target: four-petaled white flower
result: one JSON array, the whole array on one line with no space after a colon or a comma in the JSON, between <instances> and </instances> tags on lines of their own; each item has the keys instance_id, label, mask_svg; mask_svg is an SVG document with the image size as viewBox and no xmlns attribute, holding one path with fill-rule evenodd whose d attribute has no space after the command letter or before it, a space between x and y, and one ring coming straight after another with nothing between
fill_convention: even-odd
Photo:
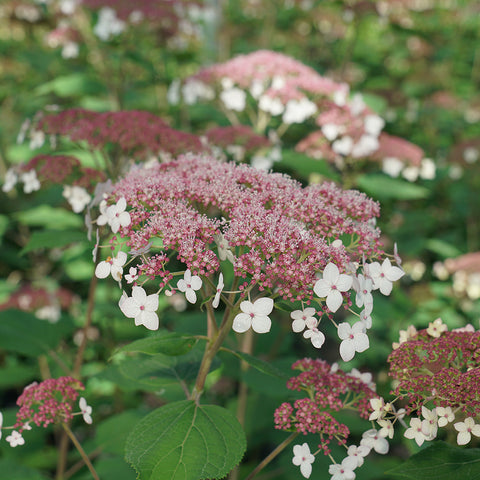
<instances>
[{"instance_id":1,"label":"four-petaled white flower","mask_svg":"<svg viewBox=\"0 0 480 480\"><path fill-rule=\"evenodd\" d=\"M68 202L71 206L73 211L76 213L80 213L90 202L91 198L87 191L83 188L79 186L73 186L65 185L62 195Z\"/></svg>"},{"instance_id":2,"label":"four-petaled white flower","mask_svg":"<svg viewBox=\"0 0 480 480\"><path fill-rule=\"evenodd\" d=\"M123 273L123 267L127 260L127 255L125 252L119 251L116 257L107 257L106 261L99 262L95 270L95 276L102 279L108 277L109 273L117 281L121 280Z\"/></svg>"},{"instance_id":3,"label":"four-petaled white flower","mask_svg":"<svg viewBox=\"0 0 480 480\"><path fill-rule=\"evenodd\" d=\"M212 302L212 306L213 308L217 308L219 304L221 293L224 287L223 275L224 274L220 273L215 296Z\"/></svg>"},{"instance_id":4,"label":"four-petaled white flower","mask_svg":"<svg viewBox=\"0 0 480 480\"><path fill-rule=\"evenodd\" d=\"M382 436L382 437L386 437L393 438L394 432L394 428L392 423L390 420L382 419L381 419L376 422L382 427L379 431L378 434Z\"/></svg>"},{"instance_id":5,"label":"four-petaled white flower","mask_svg":"<svg viewBox=\"0 0 480 480\"><path fill-rule=\"evenodd\" d=\"M373 311L373 297L371 291L373 286L371 278L364 277L364 275L360 274L355 278L353 280L353 287L356 292L356 304L358 308L363 306L366 313L369 314Z\"/></svg>"},{"instance_id":6,"label":"four-petaled white flower","mask_svg":"<svg viewBox=\"0 0 480 480\"><path fill-rule=\"evenodd\" d=\"M184 278L179 280L177 283L177 287L181 292L185 293L186 299L192 304L196 303L197 298L195 291L199 290L202 286L202 281L200 277L195 275L192 276L190 269L187 269L184 274Z\"/></svg>"},{"instance_id":7,"label":"four-petaled white flower","mask_svg":"<svg viewBox=\"0 0 480 480\"><path fill-rule=\"evenodd\" d=\"M350 456L345 457L341 464L334 464L329 466L329 473L332 475L331 480L353 480L356 476L354 471L358 464L357 460Z\"/></svg>"},{"instance_id":8,"label":"four-petaled white flower","mask_svg":"<svg viewBox=\"0 0 480 480\"><path fill-rule=\"evenodd\" d=\"M365 446L358 446L352 445L348 447L347 454L349 457L355 459L357 465L355 466L359 467L363 465L364 461L364 457L365 457L369 454L371 449L369 447Z\"/></svg>"},{"instance_id":9,"label":"four-petaled white flower","mask_svg":"<svg viewBox=\"0 0 480 480\"><path fill-rule=\"evenodd\" d=\"M475 423L474 419L472 417L468 417L462 422L458 422L454 424L454 428L459 432L457 436L457 445L465 445L469 443L471 439L471 434L475 435L476 437L480 437L480 425Z\"/></svg>"},{"instance_id":10,"label":"four-petaled white flower","mask_svg":"<svg viewBox=\"0 0 480 480\"><path fill-rule=\"evenodd\" d=\"M18 176L16 172L11 168L6 172L5 176L4 183L2 187L2 191L6 193L12 190L15 186L18 180Z\"/></svg>"},{"instance_id":11,"label":"four-petaled white flower","mask_svg":"<svg viewBox=\"0 0 480 480\"><path fill-rule=\"evenodd\" d=\"M91 415L92 411L92 407L88 405L85 398L81 397L79 401L79 407L83 416L84 421L88 424L92 424L92 419Z\"/></svg>"},{"instance_id":12,"label":"four-petaled white flower","mask_svg":"<svg viewBox=\"0 0 480 480\"><path fill-rule=\"evenodd\" d=\"M293 320L292 325L292 330L296 333L302 332L306 327L310 329L317 326L317 319L314 317L315 313L315 308L309 307L302 310L296 310L291 312L290 316Z\"/></svg>"},{"instance_id":13,"label":"four-petaled white flower","mask_svg":"<svg viewBox=\"0 0 480 480\"><path fill-rule=\"evenodd\" d=\"M305 478L309 478L311 474L312 470L312 464L315 460L315 456L311 454L308 444L304 443L303 445L294 445L293 450L294 456L292 460L293 464L300 467L301 474Z\"/></svg>"},{"instance_id":14,"label":"four-petaled white flower","mask_svg":"<svg viewBox=\"0 0 480 480\"><path fill-rule=\"evenodd\" d=\"M423 421L419 418L412 418L410 421L410 427L405 431L404 436L409 439L414 439L418 446L421 446L428 437L428 425Z\"/></svg>"},{"instance_id":15,"label":"four-petaled white flower","mask_svg":"<svg viewBox=\"0 0 480 480\"><path fill-rule=\"evenodd\" d=\"M123 197L121 197L116 204L108 206L105 201L102 201L99 206L101 215L97 219L97 225L104 225L108 223L113 233L117 233L120 227L127 227L131 222L131 218L129 213L125 211L126 207L126 199Z\"/></svg>"},{"instance_id":16,"label":"four-petaled white flower","mask_svg":"<svg viewBox=\"0 0 480 480\"><path fill-rule=\"evenodd\" d=\"M312 345L316 348L321 348L325 341L325 335L315 327L306 330L303 334L304 338L308 339L308 337L311 341Z\"/></svg>"},{"instance_id":17,"label":"four-petaled white flower","mask_svg":"<svg viewBox=\"0 0 480 480\"><path fill-rule=\"evenodd\" d=\"M346 321L338 325L338 337L343 340L340 345L340 355L344 361L350 361L354 356L356 352L363 352L369 348L369 341L368 337L364 332L364 324L360 321L351 326Z\"/></svg>"},{"instance_id":18,"label":"four-petaled white flower","mask_svg":"<svg viewBox=\"0 0 480 480\"><path fill-rule=\"evenodd\" d=\"M124 276L126 277L124 277L128 284L130 284L139 278L138 277L137 268L133 267L130 267L129 269L129 273Z\"/></svg>"},{"instance_id":19,"label":"four-petaled white flower","mask_svg":"<svg viewBox=\"0 0 480 480\"><path fill-rule=\"evenodd\" d=\"M422 408L422 414L425 420L423 420L424 427L424 431L426 435L426 440L432 440L436 437L438 429L438 418L435 408L431 411L423 405Z\"/></svg>"},{"instance_id":20,"label":"four-petaled white flower","mask_svg":"<svg viewBox=\"0 0 480 480\"><path fill-rule=\"evenodd\" d=\"M321 298L326 298L326 302L327 306L331 312L336 312L341 305L343 300L341 292L346 292L351 288L353 280L352 277L345 274L340 274L337 266L332 263L328 263L325 268L323 274L323 278L316 282L313 289L316 295Z\"/></svg>"},{"instance_id":21,"label":"four-petaled white flower","mask_svg":"<svg viewBox=\"0 0 480 480\"><path fill-rule=\"evenodd\" d=\"M31 170L20 175L21 180L24 182L24 193L30 193L34 191L36 191L40 189L40 183L38 180L35 170Z\"/></svg>"},{"instance_id":22,"label":"four-petaled white flower","mask_svg":"<svg viewBox=\"0 0 480 480\"><path fill-rule=\"evenodd\" d=\"M396 266L392 266L390 260L386 257L381 266L377 261L366 265L366 271L368 275L373 281L373 289L379 289L382 294L388 296L392 292L393 282L399 280L404 275L404 271L400 268Z\"/></svg>"},{"instance_id":23,"label":"four-petaled white flower","mask_svg":"<svg viewBox=\"0 0 480 480\"><path fill-rule=\"evenodd\" d=\"M11 445L9 446L14 447L25 444L25 441L20 432L13 430L11 434L12 435L10 435L6 437L6 441Z\"/></svg>"},{"instance_id":24,"label":"four-petaled white flower","mask_svg":"<svg viewBox=\"0 0 480 480\"><path fill-rule=\"evenodd\" d=\"M273 299L265 297L257 299L254 303L247 301L242 301L240 305L241 313L237 314L234 319L232 328L235 332L240 333L246 332L250 327L257 333L266 333L270 331L271 325L271 321L268 315L272 312L274 304Z\"/></svg>"},{"instance_id":25,"label":"four-petaled white flower","mask_svg":"<svg viewBox=\"0 0 480 480\"><path fill-rule=\"evenodd\" d=\"M158 294L147 295L144 289L138 285L132 288L132 296L128 297L124 292L119 302L119 306L121 310L127 318L135 318L135 326L143 325L150 330L157 330L159 326L159 320L156 311L158 308L159 298Z\"/></svg>"},{"instance_id":26,"label":"four-petaled white flower","mask_svg":"<svg viewBox=\"0 0 480 480\"><path fill-rule=\"evenodd\" d=\"M230 250L228 241L224 238L223 234L219 233L214 235L214 241L216 242L218 250L218 256L221 262L227 259L232 263L234 263L234 256L231 250Z\"/></svg>"},{"instance_id":27,"label":"four-petaled white flower","mask_svg":"<svg viewBox=\"0 0 480 480\"><path fill-rule=\"evenodd\" d=\"M455 418L455 416L451 408L452 407L436 407L436 411L438 418L438 426L442 427L453 421Z\"/></svg>"},{"instance_id":28,"label":"four-petaled white flower","mask_svg":"<svg viewBox=\"0 0 480 480\"><path fill-rule=\"evenodd\" d=\"M386 413L384 398L373 398L369 400L370 405L373 410L369 417L370 422L371 421L380 419L384 417Z\"/></svg>"},{"instance_id":29,"label":"four-petaled white flower","mask_svg":"<svg viewBox=\"0 0 480 480\"><path fill-rule=\"evenodd\" d=\"M389 447L388 441L383 436L379 435L379 432L375 429L370 429L362 434L362 439L360 443L361 446L365 446L375 450L378 454L384 454L388 453Z\"/></svg>"},{"instance_id":30,"label":"four-petaled white flower","mask_svg":"<svg viewBox=\"0 0 480 480\"><path fill-rule=\"evenodd\" d=\"M437 318L432 322L429 323L429 327L427 329L427 334L428 334L433 337L436 338L440 337L443 332L447 331L448 327L442 322L441 318Z\"/></svg>"}]
</instances>

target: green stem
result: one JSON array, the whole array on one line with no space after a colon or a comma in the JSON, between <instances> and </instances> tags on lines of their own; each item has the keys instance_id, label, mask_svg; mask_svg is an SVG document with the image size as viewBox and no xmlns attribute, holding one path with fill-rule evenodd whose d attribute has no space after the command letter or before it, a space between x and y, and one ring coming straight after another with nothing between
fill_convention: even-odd
<instances>
[{"instance_id":1,"label":"green stem","mask_svg":"<svg viewBox=\"0 0 480 480\"><path fill-rule=\"evenodd\" d=\"M271 452L244 480L251 480L269 463L280 453L300 434L298 432L294 432Z\"/></svg>"},{"instance_id":2,"label":"green stem","mask_svg":"<svg viewBox=\"0 0 480 480\"><path fill-rule=\"evenodd\" d=\"M63 422L62 426L70 439L77 449L82 458L92 475L95 480L100 480L88 456L67 424Z\"/></svg>"}]
</instances>

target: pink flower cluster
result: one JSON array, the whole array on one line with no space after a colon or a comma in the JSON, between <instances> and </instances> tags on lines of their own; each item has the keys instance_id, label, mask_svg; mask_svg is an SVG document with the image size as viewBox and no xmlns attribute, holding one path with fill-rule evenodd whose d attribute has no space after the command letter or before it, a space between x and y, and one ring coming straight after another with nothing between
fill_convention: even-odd
<instances>
[{"instance_id":1,"label":"pink flower cluster","mask_svg":"<svg viewBox=\"0 0 480 480\"><path fill-rule=\"evenodd\" d=\"M195 135L173 129L166 124L160 117L145 111L134 111L98 112L82 109L71 109L41 117L36 128L47 134L68 137L71 141L86 142L92 149L102 149L113 145L120 149L122 155L134 155L146 159L151 155L167 154L174 155L187 151L200 152L205 150L199 138Z\"/></svg>"},{"instance_id":2,"label":"pink flower cluster","mask_svg":"<svg viewBox=\"0 0 480 480\"><path fill-rule=\"evenodd\" d=\"M480 404L478 400L478 393L480 389L480 332L470 328L454 331L439 331L434 321L430 327L410 336L391 353L388 359L390 366L389 375L398 383L392 393L409 402L405 407L407 413L418 410L431 401L436 407L450 407L472 416L480 415Z\"/></svg>"},{"instance_id":3,"label":"pink flower cluster","mask_svg":"<svg viewBox=\"0 0 480 480\"><path fill-rule=\"evenodd\" d=\"M221 258L229 257L232 261L235 275L243 280L240 290L256 284L260 290L268 290L290 300L311 300L317 272L322 271L329 262L333 262L341 270L345 270L349 262L360 262L363 256L380 256L379 231L371 225L371 220L379 214L379 205L358 191L344 191L330 183L303 188L299 183L284 175L262 172L247 166L221 163L210 157L190 154L178 157L175 161L159 164L147 169L134 169L115 185L110 201L124 197L130 209L131 224L119 230L122 237L129 237L127 244L133 250L143 249L155 238L162 238L164 256L144 257L139 269L161 278L164 285L171 276L166 266L173 252L195 274L210 276L219 269ZM334 242L341 236L345 243Z\"/></svg>"},{"instance_id":4,"label":"pink flower cluster","mask_svg":"<svg viewBox=\"0 0 480 480\"><path fill-rule=\"evenodd\" d=\"M358 410L359 415L363 418L369 418L369 399L379 397L359 376L350 375L320 359L310 359L306 358L293 363L292 369L301 370L300 374L288 380L287 386L290 390L303 391L307 392L308 397L294 401L293 405L287 402L283 403L275 412L275 428L288 431L297 431L304 434L311 433L320 433L321 442L319 446L326 454L330 453L328 444L335 438L340 445L344 445L350 433L348 427L337 420L333 414L346 407L346 401L348 396L348 409L354 408Z\"/></svg>"},{"instance_id":5,"label":"pink flower cluster","mask_svg":"<svg viewBox=\"0 0 480 480\"><path fill-rule=\"evenodd\" d=\"M27 386L18 398L16 403L20 408L17 414L15 427L20 433L30 421L38 426L42 425L46 427L50 424L56 422L67 422L73 418L72 407L78 396L78 391L84 390L83 384L79 381L71 377L65 377L53 378L45 380L40 383L35 382Z\"/></svg>"}]
</instances>

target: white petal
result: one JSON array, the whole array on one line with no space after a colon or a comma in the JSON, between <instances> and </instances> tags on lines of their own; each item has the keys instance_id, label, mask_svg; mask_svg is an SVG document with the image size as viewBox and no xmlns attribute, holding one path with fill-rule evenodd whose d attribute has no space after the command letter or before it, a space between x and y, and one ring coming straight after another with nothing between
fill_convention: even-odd
<instances>
[{"instance_id":1,"label":"white petal","mask_svg":"<svg viewBox=\"0 0 480 480\"><path fill-rule=\"evenodd\" d=\"M202 281L200 277L196 276L192 276L190 283L192 289L194 290L198 290L200 289L202 285Z\"/></svg>"},{"instance_id":2,"label":"white petal","mask_svg":"<svg viewBox=\"0 0 480 480\"><path fill-rule=\"evenodd\" d=\"M249 315L253 313L254 315L254 308L253 303L252 303L249 301L242 301L240 304L240 308L242 312Z\"/></svg>"},{"instance_id":3,"label":"white petal","mask_svg":"<svg viewBox=\"0 0 480 480\"><path fill-rule=\"evenodd\" d=\"M330 293L331 289L331 285L324 280L325 279L319 279L315 284L313 288L313 289L315 293L318 297L323 298L327 296Z\"/></svg>"},{"instance_id":4,"label":"white petal","mask_svg":"<svg viewBox=\"0 0 480 480\"><path fill-rule=\"evenodd\" d=\"M185 294L186 298L189 303L195 304L197 299L195 291L191 288L187 288L185 292Z\"/></svg>"},{"instance_id":5,"label":"white petal","mask_svg":"<svg viewBox=\"0 0 480 480\"><path fill-rule=\"evenodd\" d=\"M340 324L339 323L337 331L339 338L343 340L349 337L349 336L352 332L352 328L348 322L344 322Z\"/></svg>"},{"instance_id":6,"label":"white petal","mask_svg":"<svg viewBox=\"0 0 480 480\"><path fill-rule=\"evenodd\" d=\"M101 261L97 266L95 270L95 275L96 277L101 279L106 278L110 274L111 268L111 264L105 261Z\"/></svg>"},{"instance_id":7,"label":"white petal","mask_svg":"<svg viewBox=\"0 0 480 480\"><path fill-rule=\"evenodd\" d=\"M389 296L392 290L393 285L392 284L390 281L385 278L383 278L383 279L379 284L379 288L381 293L386 296Z\"/></svg>"},{"instance_id":8,"label":"white petal","mask_svg":"<svg viewBox=\"0 0 480 480\"><path fill-rule=\"evenodd\" d=\"M305 462L300 465L300 470L303 477L308 478L310 477L312 470L312 465L309 463L305 463Z\"/></svg>"},{"instance_id":9,"label":"white petal","mask_svg":"<svg viewBox=\"0 0 480 480\"><path fill-rule=\"evenodd\" d=\"M184 274L184 279L186 283L190 284L192 277L190 269L187 269Z\"/></svg>"},{"instance_id":10,"label":"white petal","mask_svg":"<svg viewBox=\"0 0 480 480\"><path fill-rule=\"evenodd\" d=\"M188 289L186 281L183 279L179 279L177 283L177 288L182 292L184 292Z\"/></svg>"},{"instance_id":11,"label":"white petal","mask_svg":"<svg viewBox=\"0 0 480 480\"><path fill-rule=\"evenodd\" d=\"M251 326L251 316L245 313L239 313L234 319L232 328L235 332L240 333L246 332Z\"/></svg>"},{"instance_id":12,"label":"white petal","mask_svg":"<svg viewBox=\"0 0 480 480\"><path fill-rule=\"evenodd\" d=\"M355 354L355 350L353 342L349 339L348 339L341 341L340 348L340 354L343 360L347 362L348 361L349 361L353 358Z\"/></svg>"},{"instance_id":13,"label":"white petal","mask_svg":"<svg viewBox=\"0 0 480 480\"><path fill-rule=\"evenodd\" d=\"M403 270L398 267L394 266L393 266L385 272L385 276L388 280L392 281L396 281L400 279L405 273Z\"/></svg>"},{"instance_id":14,"label":"white petal","mask_svg":"<svg viewBox=\"0 0 480 480\"><path fill-rule=\"evenodd\" d=\"M144 304L145 308L145 310L151 312L155 312L158 308L159 302L159 298L158 294L152 294L147 296Z\"/></svg>"},{"instance_id":15,"label":"white petal","mask_svg":"<svg viewBox=\"0 0 480 480\"><path fill-rule=\"evenodd\" d=\"M129 297L124 300L120 306L121 310L126 317L129 318L136 318L139 314L141 311L138 304L137 303L132 297Z\"/></svg>"},{"instance_id":16,"label":"white petal","mask_svg":"<svg viewBox=\"0 0 480 480\"><path fill-rule=\"evenodd\" d=\"M343 298L341 293L337 290L332 289L328 295L326 299L326 302L327 306L332 313L336 312L339 308L343 302Z\"/></svg>"},{"instance_id":17,"label":"white petal","mask_svg":"<svg viewBox=\"0 0 480 480\"><path fill-rule=\"evenodd\" d=\"M147 329L152 330L158 330L159 326L159 320L157 314L153 312L149 311L142 311L139 316L140 318L140 323L144 325Z\"/></svg>"},{"instance_id":18,"label":"white petal","mask_svg":"<svg viewBox=\"0 0 480 480\"><path fill-rule=\"evenodd\" d=\"M117 220L119 224L123 227L127 227L131 222L131 218L129 213L128 212L124 212L119 215L118 214Z\"/></svg>"},{"instance_id":19,"label":"white petal","mask_svg":"<svg viewBox=\"0 0 480 480\"><path fill-rule=\"evenodd\" d=\"M297 319L295 319L292 323L292 330L296 333L302 332L305 328L305 322L303 319L299 318Z\"/></svg>"},{"instance_id":20,"label":"white petal","mask_svg":"<svg viewBox=\"0 0 480 480\"><path fill-rule=\"evenodd\" d=\"M263 298L257 299L253 304L253 310L256 316L257 315L269 315L272 311L273 310L274 302L271 298L265 297Z\"/></svg>"},{"instance_id":21,"label":"white petal","mask_svg":"<svg viewBox=\"0 0 480 480\"><path fill-rule=\"evenodd\" d=\"M132 288L132 298L136 301L139 306L141 305L145 305L146 300L147 296L145 291L142 287L136 286Z\"/></svg>"},{"instance_id":22,"label":"white petal","mask_svg":"<svg viewBox=\"0 0 480 480\"><path fill-rule=\"evenodd\" d=\"M471 439L471 434L467 431L462 431L464 432L460 432L457 436L457 444L460 445L465 445L469 443Z\"/></svg>"},{"instance_id":23,"label":"white petal","mask_svg":"<svg viewBox=\"0 0 480 480\"><path fill-rule=\"evenodd\" d=\"M369 348L369 340L368 336L364 333L356 333L355 336L354 340L355 346L356 351L361 353Z\"/></svg>"},{"instance_id":24,"label":"white petal","mask_svg":"<svg viewBox=\"0 0 480 480\"><path fill-rule=\"evenodd\" d=\"M112 279L113 277L116 281L120 281L122 277L123 273L123 268L120 266L116 265L112 265L111 267L111 271Z\"/></svg>"},{"instance_id":25,"label":"white petal","mask_svg":"<svg viewBox=\"0 0 480 480\"><path fill-rule=\"evenodd\" d=\"M255 332L260 334L269 332L271 327L271 321L269 317L267 316L261 315L257 315L253 318L252 323L252 328Z\"/></svg>"},{"instance_id":26,"label":"white petal","mask_svg":"<svg viewBox=\"0 0 480 480\"><path fill-rule=\"evenodd\" d=\"M336 284L337 281L339 276L339 272L338 267L334 264L330 262L326 266L323 272L323 277L326 281L332 285L332 284Z\"/></svg>"},{"instance_id":27,"label":"white petal","mask_svg":"<svg viewBox=\"0 0 480 480\"><path fill-rule=\"evenodd\" d=\"M325 337L323 333L321 332L316 332L311 338L312 345L316 348L318 348L318 349L322 347L325 341Z\"/></svg>"},{"instance_id":28,"label":"white petal","mask_svg":"<svg viewBox=\"0 0 480 480\"><path fill-rule=\"evenodd\" d=\"M336 286L339 291L343 292L347 292L352 287L353 279L351 276L345 274L341 274L338 279L336 283Z\"/></svg>"},{"instance_id":29,"label":"white petal","mask_svg":"<svg viewBox=\"0 0 480 480\"><path fill-rule=\"evenodd\" d=\"M121 251L119 251L115 259L114 260L114 264L119 265L117 266L122 266L126 263L127 259L127 255L125 252Z\"/></svg>"}]
</instances>

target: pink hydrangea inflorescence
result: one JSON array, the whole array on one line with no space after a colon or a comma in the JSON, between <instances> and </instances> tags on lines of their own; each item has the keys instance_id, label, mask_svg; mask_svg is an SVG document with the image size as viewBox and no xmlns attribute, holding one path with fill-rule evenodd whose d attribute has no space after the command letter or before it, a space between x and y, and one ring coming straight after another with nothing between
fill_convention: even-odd
<instances>
[{"instance_id":1,"label":"pink hydrangea inflorescence","mask_svg":"<svg viewBox=\"0 0 480 480\"><path fill-rule=\"evenodd\" d=\"M72 410L80 391L84 389L83 383L71 377L65 377L53 378L45 380L40 383L35 382L27 386L17 400L17 404L20 408L17 414L15 427L20 433L30 421L36 425L47 427L50 423L67 422L73 418Z\"/></svg>"},{"instance_id":2,"label":"pink hydrangea inflorescence","mask_svg":"<svg viewBox=\"0 0 480 480\"><path fill-rule=\"evenodd\" d=\"M379 397L374 390L357 376L350 375L322 360L305 358L294 363L292 369L301 370L300 374L288 380L287 387L291 390L307 392L308 397L296 400L292 403L285 402L274 412L275 428L288 431L296 431L304 434L312 433L321 435L319 448L326 454L330 453L328 445L335 438L340 445L344 446L350 433L348 427L337 420L333 414L347 407L347 397L348 399L348 409L357 409L360 417L367 419L369 415L369 399Z\"/></svg>"},{"instance_id":3,"label":"pink hydrangea inflorescence","mask_svg":"<svg viewBox=\"0 0 480 480\"><path fill-rule=\"evenodd\" d=\"M432 403L437 407L448 407L474 417L480 414L479 392L480 388L480 332L470 328L453 331L446 331L437 327L442 323L438 320L427 329L419 331L401 343L389 356L390 369L389 374L396 382L397 386L391 393L409 402L405 407L407 413L421 410L422 406Z\"/></svg>"},{"instance_id":4,"label":"pink hydrangea inflorescence","mask_svg":"<svg viewBox=\"0 0 480 480\"><path fill-rule=\"evenodd\" d=\"M350 262L361 262L363 255L375 257L380 256L379 231L371 225L371 220L379 214L378 204L359 192L342 190L332 183L302 187L299 183L284 175L262 172L250 167L228 163L221 163L210 157L190 154L178 157L175 161L156 165L147 169L134 169L115 185L110 202L124 196L130 209L131 225L120 229L121 237L128 238L127 245L134 250L145 248L155 238L162 238L164 256L144 257L140 270L150 277L157 276L164 282L169 279L168 262L173 252L193 273L208 277L219 270L222 255L216 243L220 235L226 242L236 277L240 279L240 289L256 286L290 300L310 300L313 295L312 287L317 280L316 273L323 270L328 263L332 262L344 271ZM332 243L342 235L344 243Z\"/></svg>"}]
</instances>

